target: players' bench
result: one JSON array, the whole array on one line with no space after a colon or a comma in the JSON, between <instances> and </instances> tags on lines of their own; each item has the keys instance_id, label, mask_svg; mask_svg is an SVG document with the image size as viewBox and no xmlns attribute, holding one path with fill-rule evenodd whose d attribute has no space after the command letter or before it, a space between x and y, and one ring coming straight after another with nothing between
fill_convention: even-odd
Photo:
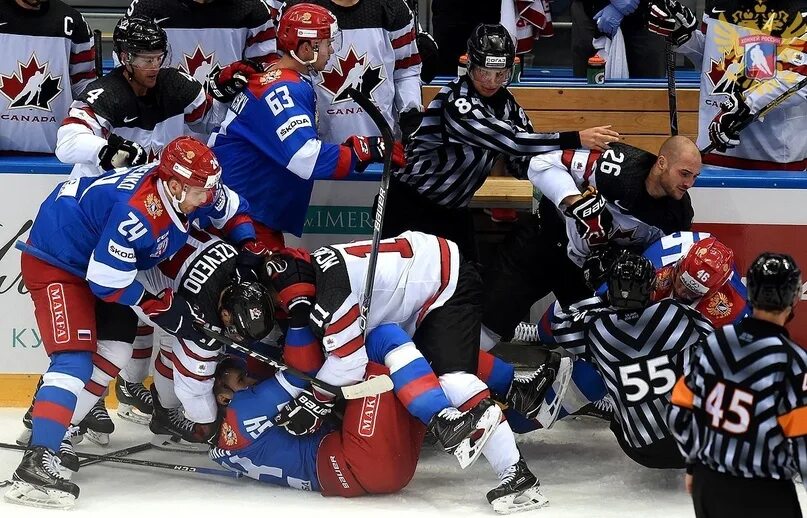
<instances>
[{"instance_id":1,"label":"players' bench","mask_svg":"<svg viewBox=\"0 0 807 518\"><path fill-rule=\"evenodd\" d=\"M540 87L511 87L510 90L527 113L537 131L568 131L609 124L623 136L625 142L656 154L662 143L669 135L669 116L667 90L658 88L609 88L578 87L562 88ZM503 178L489 178L474 198L474 205L485 206L501 203L505 206L528 208L532 197L532 190L529 182ZM697 132L698 90L693 88L677 89L677 103L680 134L695 140ZM423 91L424 106L429 103L439 90L440 86L424 86Z\"/></svg>"}]
</instances>

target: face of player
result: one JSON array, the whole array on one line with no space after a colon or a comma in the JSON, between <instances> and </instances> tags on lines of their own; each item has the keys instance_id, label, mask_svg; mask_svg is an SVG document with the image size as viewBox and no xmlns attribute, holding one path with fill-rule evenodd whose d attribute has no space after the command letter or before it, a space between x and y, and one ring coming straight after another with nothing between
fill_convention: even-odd
<instances>
[{"instance_id":1,"label":"face of player","mask_svg":"<svg viewBox=\"0 0 807 518\"><path fill-rule=\"evenodd\" d=\"M156 51L154 52L147 52L135 54L130 56L125 53L123 55L132 81L145 88L149 89L156 87L157 76L166 56L165 52Z\"/></svg>"},{"instance_id":2,"label":"face of player","mask_svg":"<svg viewBox=\"0 0 807 518\"><path fill-rule=\"evenodd\" d=\"M40 9L41 6L48 3L48 0L16 0L16 3L22 7L28 9Z\"/></svg>"},{"instance_id":3,"label":"face of player","mask_svg":"<svg viewBox=\"0 0 807 518\"><path fill-rule=\"evenodd\" d=\"M201 207L207 206L215 199L218 187L208 188L184 185L178 181L173 179L169 181L169 189L175 198L183 200L179 204L179 208L182 213L186 215Z\"/></svg>"},{"instance_id":4,"label":"face of player","mask_svg":"<svg viewBox=\"0 0 807 518\"><path fill-rule=\"evenodd\" d=\"M334 40L329 38L328 38L317 41L318 49L317 60L312 65L315 70L320 71L324 70L331 55L335 53L335 49ZM313 46L312 48L312 58L313 56Z\"/></svg>"},{"instance_id":5,"label":"face of player","mask_svg":"<svg viewBox=\"0 0 807 518\"><path fill-rule=\"evenodd\" d=\"M511 76L512 72L512 68L500 69L492 69L476 66L470 66L468 72L473 85L477 92L484 97L490 97L496 94L500 88L506 86Z\"/></svg>"},{"instance_id":6,"label":"face of player","mask_svg":"<svg viewBox=\"0 0 807 518\"><path fill-rule=\"evenodd\" d=\"M660 179L661 185L666 195L679 201L684 195L694 184L700 173L701 164L700 160L693 158L681 157L674 162L666 159L663 162L663 173Z\"/></svg>"},{"instance_id":7,"label":"face of player","mask_svg":"<svg viewBox=\"0 0 807 518\"><path fill-rule=\"evenodd\" d=\"M249 389L257 383L256 379L248 376L247 372L243 369L238 367L232 367L225 370L217 376L214 386L214 393L219 404L226 406L237 391Z\"/></svg>"},{"instance_id":8,"label":"face of player","mask_svg":"<svg viewBox=\"0 0 807 518\"><path fill-rule=\"evenodd\" d=\"M701 297L702 295L688 288L683 282L680 275L675 275L673 283L673 287L674 295L675 299L680 300L686 302L691 302Z\"/></svg>"}]
</instances>

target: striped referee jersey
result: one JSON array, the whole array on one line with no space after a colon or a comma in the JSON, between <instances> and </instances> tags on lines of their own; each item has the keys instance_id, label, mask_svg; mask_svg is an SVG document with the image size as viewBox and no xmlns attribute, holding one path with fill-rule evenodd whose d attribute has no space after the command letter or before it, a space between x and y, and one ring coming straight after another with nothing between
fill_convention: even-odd
<instances>
[{"instance_id":1,"label":"striped referee jersey","mask_svg":"<svg viewBox=\"0 0 807 518\"><path fill-rule=\"evenodd\" d=\"M475 191L483 184L498 158L507 157L507 171L518 177L525 177L529 160L533 155L560 149L575 149L581 146L578 132L546 133L535 133L529 120L510 92L505 87L492 97L484 98L475 91L469 77L465 75L444 86L425 110L422 122L406 149L407 167L394 172L395 177L438 205L449 208L467 207Z\"/></svg>"},{"instance_id":2,"label":"striped referee jersey","mask_svg":"<svg viewBox=\"0 0 807 518\"><path fill-rule=\"evenodd\" d=\"M790 479L799 469L803 481L807 481L807 352L789 339L787 331L781 326L747 316L739 323L719 328L700 344L693 356L689 371L675 384L668 419L670 427L688 464L698 463L715 471L743 478Z\"/></svg>"},{"instance_id":3,"label":"striped referee jersey","mask_svg":"<svg viewBox=\"0 0 807 518\"><path fill-rule=\"evenodd\" d=\"M699 340L712 331L710 324L696 311L672 299L666 299L639 310L614 309L595 315L585 326L586 355L596 364L615 403L615 418L620 422L626 442L635 448L641 448L670 437L666 416L673 387L689 359L691 349Z\"/></svg>"}]
</instances>

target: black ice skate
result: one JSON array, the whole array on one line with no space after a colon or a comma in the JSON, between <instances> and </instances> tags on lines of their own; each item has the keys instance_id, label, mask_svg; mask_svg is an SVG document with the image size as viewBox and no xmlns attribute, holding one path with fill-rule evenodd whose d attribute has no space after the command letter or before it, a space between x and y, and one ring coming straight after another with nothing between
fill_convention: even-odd
<instances>
[{"instance_id":1,"label":"black ice skate","mask_svg":"<svg viewBox=\"0 0 807 518\"><path fill-rule=\"evenodd\" d=\"M201 442L196 432L197 423L185 418L182 408L166 409L160 404L158 395L153 384L151 390L153 409L149 426L154 435L151 442L155 447L166 450L190 452L208 453L209 446L206 442Z\"/></svg>"},{"instance_id":2,"label":"black ice skate","mask_svg":"<svg viewBox=\"0 0 807 518\"><path fill-rule=\"evenodd\" d=\"M153 410L153 401L151 393L142 383L132 383L125 381L120 375L116 379L115 389L117 398L119 402L117 413L120 418L142 425L147 425L150 423Z\"/></svg>"},{"instance_id":3,"label":"black ice skate","mask_svg":"<svg viewBox=\"0 0 807 518\"><path fill-rule=\"evenodd\" d=\"M582 407L571 415L576 416L590 416L605 420L610 422L614 414L614 401L608 393L603 398L594 402L588 404Z\"/></svg>"},{"instance_id":4,"label":"black ice skate","mask_svg":"<svg viewBox=\"0 0 807 518\"><path fill-rule=\"evenodd\" d=\"M539 482L535 476L529 469L524 459L520 458L518 462L508 468L500 476L501 484L487 493L487 499L493 507L494 511L500 514L508 514L521 511L536 509L548 504L548 499L540 492Z\"/></svg>"},{"instance_id":5,"label":"black ice skate","mask_svg":"<svg viewBox=\"0 0 807 518\"><path fill-rule=\"evenodd\" d=\"M501 421L502 415L500 408L489 399L485 399L472 409L466 412L462 412L455 408L445 408L432 418L428 425L428 429L436 438L446 452L454 454L463 469L473 464L482 452L483 447Z\"/></svg>"},{"instance_id":6,"label":"black ice skate","mask_svg":"<svg viewBox=\"0 0 807 518\"><path fill-rule=\"evenodd\" d=\"M65 435L60 444L58 455L60 461L61 469L60 473L62 477L68 480L72 477L72 474L79 471L80 461L74 450L74 445L81 441L81 438L84 431L81 426L71 425L67 429Z\"/></svg>"},{"instance_id":7,"label":"black ice skate","mask_svg":"<svg viewBox=\"0 0 807 518\"><path fill-rule=\"evenodd\" d=\"M115 426L109 415L105 404L103 395L96 403L81 422L80 427L86 430L85 434L88 439L99 446L107 446L109 443L109 435L114 432Z\"/></svg>"},{"instance_id":8,"label":"black ice skate","mask_svg":"<svg viewBox=\"0 0 807 518\"><path fill-rule=\"evenodd\" d=\"M16 440L16 443L21 446L27 446L29 445L32 432L32 417L33 407L36 400L35 397L42 385L43 379L41 375L34 392L34 396L29 407L24 415L23 420L24 429L20 434Z\"/></svg>"},{"instance_id":9,"label":"black ice skate","mask_svg":"<svg viewBox=\"0 0 807 518\"><path fill-rule=\"evenodd\" d=\"M39 446L26 451L20 464L12 476L13 487L4 495L6 501L18 504L38 507L68 509L72 507L79 495L79 486L67 480L60 475L61 462L58 455L44 447Z\"/></svg>"},{"instance_id":10,"label":"black ice skate","mask_svg":"<svg viewBox=\"0 0 807 518\"><path fill-rule=\"evenodd\" d=\"M515 376L505 400L510 408L530 419L536 419L545 428L551 427L560 411L561 403L570 382L572 370L572 359L555 352L550 352L546 362L531 374L522 376ZM546 396L550 387L554 389L554 396L547 402Z\"/></svg>"}]
</instances>

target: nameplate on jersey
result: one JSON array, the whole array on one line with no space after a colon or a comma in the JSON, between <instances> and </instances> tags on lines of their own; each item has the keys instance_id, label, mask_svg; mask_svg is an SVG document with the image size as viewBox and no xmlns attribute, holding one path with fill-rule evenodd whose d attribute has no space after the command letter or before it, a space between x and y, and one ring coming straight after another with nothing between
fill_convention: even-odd
<instances>
[{"instance_id":1,"label":"nameplate on jersey","mask_svg":"<svg viewBox=\"0 0 807 518\"><path fill-rule=\"evenodd\" d=\"M57 195L57 199L64 196L71 197L76 197L79 184L79 178L70 180L63 183Z\"/></svg>"},{"instance_id":2,"label":"nameplate on jersey","mask_svg":"<svg viewBox=\"0 0 807 518\"><path fill-rule=\"evenodd\" d=\"M277 135L281 142L285 140L298 129L304 127L311 127L312 125L311 121L308 115L297 115L289 118L287 122L276 130Z\"/></svg>"},{"instance_id":3,"label":"nameplate on jersey","mask_svg":"<svg viewBox=\"0 0 807 518\"><path fill-rule=\"evenodd\" d=\"M323 273L332 267L340 263L340 256L333 249L326 247L322 247L311 253L311 255Z\"/></svg>"}]
</instances>

